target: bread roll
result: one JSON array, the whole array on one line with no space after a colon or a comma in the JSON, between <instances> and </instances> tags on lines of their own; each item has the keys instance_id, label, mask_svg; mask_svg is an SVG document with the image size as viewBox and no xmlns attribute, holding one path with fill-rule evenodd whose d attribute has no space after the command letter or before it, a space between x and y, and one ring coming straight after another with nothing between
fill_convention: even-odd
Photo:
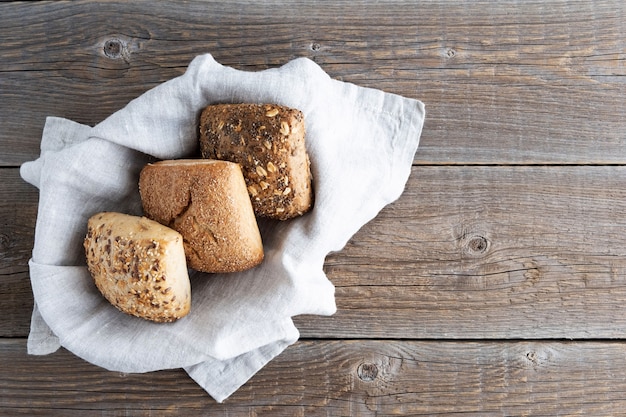
<instances>
[{"instance_id":1,"label":"bread roll","mask_svg":"<svg viewBox=\"0 0 626 417\"><path fill-rule=\"evenodd\" d=\"M163 161L145 166L140 174L139 187L145 215L180 232L183 237L188 266L199 271L214 273L242 271L258 265L264 258L262 241L240 166L233 162L197 159Z\"/></svg>"},{"instance_id":2,"label":"bread roll","mask_svg":"<svg viewBox=\"0 0 626 417\"><path fill-rule=\"evenodd\" d=\"M181 318L189 313L191 304L191 293L183 246L183 239L179 233L156 222L146 218L111 212L102 212L91 217L88 222L88 229L84 244L88 267L97 287L107 300L123 312L155 322L170 322Z\"/></svg>"},{"instance_id":3,"label":"bread roll","mask_svg":"<svg viewBox=\"0 0 626 417\"><path fill-rule=\"evenodd\" d=\"M260 105L256 104L220 104L207 106L201 114L200 125L200 148L204 158L234 161L241 165L255 213L259 216L283 220L301 215L310 209L313 199L309 158L305 146L305 127L303 114L299 110L273 104Z\"/></svg>"}]
</instances>

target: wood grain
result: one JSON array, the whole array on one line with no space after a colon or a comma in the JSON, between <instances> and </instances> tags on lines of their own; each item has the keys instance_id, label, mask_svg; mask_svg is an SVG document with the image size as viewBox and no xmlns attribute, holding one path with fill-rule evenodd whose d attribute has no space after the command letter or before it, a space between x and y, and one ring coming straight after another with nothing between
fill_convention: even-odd
<instances>
[{"instance_id":1,"label":"wood grain","mask_svg":"<svg viewBox=\"0 0 626 417\"><path fill-rule=\"evenodd\" d=\"M0 337L13 337L26 335L28 331L33 300L28 271L28 264L33 246L38 199L38 190L22 180L17 169L7 168L0 168L0 225L0 314L3 319L0 322Z\"/></svg>"},{"instance_id":2,"label":"wood grain","mask_svg":"<svg viewBox=\"0 0 626 417\"><path fill-rule=\"evenodd\" d=\"M615 166L540 166L524 167L486 166L416 166L413 170L403 196L357 233L344 250L327 258L325 270L337 289L338 313L332 317L299 317L297 323L304 337L405 338L584 338L620 338L626 336L626 248L622 243L626 228L626 168ZM22 193L8 192L24 203L17 222L15 204L0 205L0 219L17 230L4 232L12 239L11 247L20 249L0 259L0 271L14 271L20 273L0 282L5 301L0 302L0 314L13 315L15 322L0 324L0 330L8 336L27 335L32 299L26 273L32 240L36 195L33 187L18 184L15 170L4 168L4 185Z\"/></svg>"},{"instance_id":3,"label":"wood grain","mask_svg":"<svg viewBox=\"0 0 626 417\"><path fill-rule=\"evenodd\" d=\"M623 394L626 388L622 372L626 365L626 348L622 343L600 342L521 342L499 343L488 342L344 341L301 341L290 347L264 368L223 404L216 404L181 370L162 371L145 374L123 374L106 371L86 363L63 350L49 356L35 357L25 355L24 341L5 339L0 341L0 352L5 364L0 369L0 413L11 415L81 416L96 412L100 415L167 416L319 416L462 415L475 416L531 415L619 415L626 406Z\"/></svg>"},{"instance_id":4,"label":"wood grain","mask_svg":"<svg viewBox=\"0 0 626 417\"><path fill-rule=\"evenodd\" d=\"M310 0L138 2L80 0L71 2L0 2L0 317L0 415L272 416L511 415L621 415L626 407L624 370L626 366L626 244L626 162L625 61L626 3L618 1L374 1L369 0L321 2ZM17 165L37 157L46 116L62 116L89 125L96 124L150 88L183 73L194 56L209 52L224 65L251 72L276 67L300 56L312 59L334 78L423 100L428 115L405 194L357 233L342 251L328 256L324 268L337 289L338 313L331 317L303 316L295 318L303 338L266 366L223 404L217 404L180 369L132 376L100 369L63 350L43 358L26 355L26 340L33 303L28 272L38 205L38 190L19 179Z\"/></svg>"},{"instance_id":5,"label":"wood grain","mask_svg":"<svg viewBox=\"0 0 626 417\"><path fill-rule=\"evenodd\" d=\"M626 28L624 3L613 1L448 2L374 1L319 3L315 1L217 2L98 2L85 0L73 2L0 2L0 39L4 40L0 70L0 140L11 152L0 152L0 165L11 166L36 157L45 116L60 116L93 126L151 87L181 74L194 56L210 51L220 63L244 70L259 70L279 66L296 57L310 57L335 78L423 100L428 112L420 150L416 156L417 164L501 164L624 163L626 156L626 119L621 105L626 91L622 36Z\"/></svg>"},{"instance_id":6,"label":"wood grain","mask_svg":"<svg viewBox=\"0 0 626 417\"><path fill-rule=\"evenodd\" d=\"M622 167L490 167L415 167L403 196L358 233L343 251L326 259L326 271L337 288L338 313L332 318L307 317L297 321L299 326L308 336L446 338L620 338L626 336L626 250L622 242L626 227L623 214L626 210L626 170Z\"/></svg>"}]
</instances>

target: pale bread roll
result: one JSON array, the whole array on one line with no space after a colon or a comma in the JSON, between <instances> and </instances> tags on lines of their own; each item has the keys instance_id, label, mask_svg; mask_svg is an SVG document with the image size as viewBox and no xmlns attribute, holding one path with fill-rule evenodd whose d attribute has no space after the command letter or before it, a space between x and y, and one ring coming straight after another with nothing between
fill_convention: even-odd
<instances>
[{"instance_id":1,"label":"pale bread roll","mask_svg":"<svg viewBox=\"0 0 626 417\"><path fill-rule=\"evenodd\" d=\"M107 300L123 312L155 322L172 322L185 316L190 312L191 300L190 283L185 259L182 236L175 231L147 218L112 212L102 212L91 217L88 222L88 229L84 244L88 267L97 287Z\"/></svg>"},{"instance_id":2,"label":"pale bread roll","mask_svg":"<svg viewBox=\"0 0 626 417\"><path fill-rule=\"evenodd\" d=\"M309 210L313 203L312 181L309 158L305 144L305 125L303 113L299 110L274 104L219 104L207 106L201 114L199 130L201 151L204 158L234 161L241 165L248 190L255 212L258 216L284 220L301 215Z\"/></svg>"},{"instance_id":3,"label":"pale bread roll","mask_svg":"<svg viewBox=\"0 0 626 417\"><path fill-rule=\"evenodd\" d=\"M198 159L162 161L145 166L140 174L139 187L145 215L180 232L183 237L188 266L199 271L214 273L235 272L251 268L262 262L264 255L261 237L242 173L239 165L233 162Z\"/></svg>"}]
</instances>

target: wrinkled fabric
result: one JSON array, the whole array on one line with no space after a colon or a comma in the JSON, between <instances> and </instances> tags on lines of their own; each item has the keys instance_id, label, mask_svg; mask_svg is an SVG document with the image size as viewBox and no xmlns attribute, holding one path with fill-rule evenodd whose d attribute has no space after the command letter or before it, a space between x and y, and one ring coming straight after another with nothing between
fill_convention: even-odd
<instances>
[{"instance_id":1,"label":"wrinkled fabric","mask_svg":"<svg viewBox=\"0 0 626 417\"><path fill-rule=\"evenodd\" d=\"M354 233L403 192L418 145L425 114L423 104L416 100L331 79L316 63L301 57L278 68L255 72L242 71L221 65L208 54L195 57L184 74L153 88L95 126L85 126L66 119L49 117L43 129L40 158L23 164L20 171L24 180L39 188L40 196L34 246L29 266L35 302L28 344L30 354L49 354L61 346L89 362L109 370L130 373L182 368L219 403L228 397L271 360L299 339L299 333L291 318L300 314L331 315L336 311L334 287L322 270L326 255L342 249ZM192 289L192 309L188 316L174 323L154 323L121 313L100 295L86 267L82 245L88 217L103 210L142 215L137 176L144 165L154 160L197 157L199 114L206 105L225 102L274 103L300 109L305 116L307 149L310 155L316 201L310 213L285 222L258 219L266 254L262 265L246 271L232 274L208 274L190 270Z\"/></svg>"}]
</instances>

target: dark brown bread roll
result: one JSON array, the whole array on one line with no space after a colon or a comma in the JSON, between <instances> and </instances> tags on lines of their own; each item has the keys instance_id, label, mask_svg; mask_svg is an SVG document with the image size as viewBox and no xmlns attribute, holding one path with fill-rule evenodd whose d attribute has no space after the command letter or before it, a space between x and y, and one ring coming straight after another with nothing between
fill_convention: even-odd
<instances>
[{"instance_id":1,"label":"dark brown bread roll","mask_svg":"<svg viewBox=\"0 0 626 417\"><path fill-rule=\"evenodd\" d=\"M305 146L305 127L303 114L299 110L273 104L219 104L206 107L201 114L200 125L200 146L203 158L225 160L239 163L242 168L248 191L256 215L282 220L301 215L311 208L313 201L312 183L309 158Z\"/></svg>"}]
</instances>

